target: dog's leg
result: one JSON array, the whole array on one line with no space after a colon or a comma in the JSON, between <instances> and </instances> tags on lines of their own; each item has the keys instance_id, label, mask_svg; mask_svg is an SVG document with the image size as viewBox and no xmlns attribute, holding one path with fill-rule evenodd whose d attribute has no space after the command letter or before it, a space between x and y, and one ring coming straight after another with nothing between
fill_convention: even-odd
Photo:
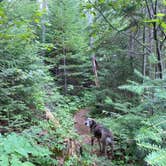
<instances>
[{"instance_id":1,"label":"dog's leg","mask_svg":"<svg viewBox=\"0 0 166 166\"><path fill-rule=\"evenodd\" d=\"M105 154L106 144L106 138L104 134L103 133L101 139L102 147L102 151L100 151L104 154Z\"/></svg>"},{"instance_id":2,"label":"dog's leg","mask_svg":"<svg viewBox=\"0 0 166 166\"><path fill-rule=\"evenodd\" d=\"M95 137L93 135L91 138L91 146L95 145L94 144L94 141Z\"/></svg>"},{"instance_id":3,"label":"dog's leg","mask_svg":"<svg viewBox=\"0 0 166 166\"><path fill-rule=\"evenodd\" d=\"M93 153L93 148L95 137L93 136L91 136L91 153Z\"/></svg>"},{"instance_id":4,"label":"dog's leg","mask_svg":"<svg viewBox=\"0 0 166 166\"><path fill-rule=\"evenodd\" d=\"M102 151L101 152L105 154L106 145L104 141L102 141Z\"/></svg>"},{"instance_id":5,"label":"dog's leg","mask_svg":"<svg viewBox=\"0 0 166 166\"><path fill-rule=\"evenodd\" d=\"M96 139L98 140L99 147L100 149L100 153L102 151L101 142L100 143L100 138Z\"/></svg>"},{"instance_id":6,"label":"dog's leg","mask_svg":"<svg viewBox=\"0 0 166 166\"><path fill-rule=\"evenodd\" d=\"M111 152L112 158L114 155L114 151L113 153L114 149L114 143L112 141L111 146Z\"/></svg>"},{"instance_id":7,"label":"dog's leg","mask_svg":"<svg viewBox=\"0 0 166 166\"><path fill-rule=\"evenodd\" d=\"M104 156L107 156L107 143L105 141L103 144L103 148Z\"/></svg>"}]
</instances>

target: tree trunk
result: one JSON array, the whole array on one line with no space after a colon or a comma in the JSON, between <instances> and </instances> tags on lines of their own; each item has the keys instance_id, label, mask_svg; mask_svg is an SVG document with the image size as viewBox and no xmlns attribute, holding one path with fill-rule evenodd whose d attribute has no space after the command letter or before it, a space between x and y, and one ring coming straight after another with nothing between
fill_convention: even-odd
<instances>
[{"instance_id":1,"label":"tree trunk","mask_svg":"<svg viewBox=\"0 0 166 166\"><path fill-rule=\"evenodd\" d=\"M146 67L147 61L146 63L147 59L146 54L146 50L144 46L143 48L143 58L142 71L143 76L146 76ZM144 24L143 31L143 43L145 46L146 42L146 28Z\"/></svg>"},{"instance_id":2,"label":"tree trunk","mask_svg":"<svg viewBox=\"0 0 166 166\"><path fill-rule=\"evenodd\" d=\"M95 83L96 87L99 87L99 82L97 70L97 63L95 55L93 55L92 58L92 62L93 70L95 77Z\"/></svg>"},{"instance_id":3,"label":"tree trunk","mask_svg":"<svg viewBox=\"0 0 166 166\"><path fill-rule=\"evenodd\" d=\"M130 32L129 39L129 51L128 56L129 54L131 68L132 72L134 72L134 66L133 62L134 56L134 32L130 31L129 34Z\"/></svg>"},{"instance_id":4,"label":"tree trunk","mask_svg":"<svg viewBox=\"0 0 166 166\"><path fill-rule=\"evenodd\" d=\"M161 25L157 25L157 23L156 22L152 22L153 28L153 36L155 48L155 51L157 58L158 61L156 67L155 66L156 77L159 77L161 80L163 77L163 73L162 60L160 47L161 45L160 39L158 38L159 34L158 32L159 30L159 26ZM156 16L158 12L158 0L152 1L149 3L148 4L148 0L144 0L146 1L146 5L148 12L150 20L155 19L153 20L157 19L157 16Z\"/></svg>"},{"instance_id":5,"label":"tree trunk","mask_svg":"<svg viewBox=\"0 0 166 166\"><path fill-rule=\"evenodd\" d=\"M64 57L63 62L64 62L63 66L64 64L64 90L66 96L67 93L67 77L66 64L66 55L65 51L63 51Z\"/></svg>"},{"instance_id":6,"label":"tree trunk","mask_svg":"<svg viewBox=\"0 0 166 166\"><path fill-rule=\"evenodd\" d=\"M152 54L153 50L153 41L152 40L153 36L153 32L151 28L149 26L148 31L148 35L149 33L148 38L149 47L151 51ZM154 72L155 74L154 67L154 66L151 62L149 65L149 74L150 78L154 79L155 77ZM150 56L151 56L151 54L147 55Z\"/></svg>"},{"instance_id":7,"label":"tree trunk","mask_svg":"<svg viewBox=\"0 0 166 166\"><path fill-rule=\"evenodd\" d=\"M97 69L97 62L96 57L94 53L92 53L92 67L95 78L94 82L95 82L96 87L97 87L101 86L99 84L98 74ZM91 14L88 14L88 20L89 26L91 26L93 22L93 18ZM94 44L94 39L91 35L90 40L90 44L89 44L91 49L93 50Z\"/></svg>"},{"instance_id":8,"label":"tree trunk","mask_svg":"<svg viewBox=\"0 0 166 166\"><path fill-rule=\"evenodd\" d=\"M162 61L160 47L160 39L158 39L158 37L159 33L158 35L158 30L157 23L155 22L153 23L154 29L154 37L156 49L156 53L158 61L157 66L158 70L157 70L159 74L159 78L162 79L163 75L162 77L163 70L162 65ZM158 12L158 0L155 0L154 13L154 19L156 19L156 16Z\"/></svg>"}]
</instances>

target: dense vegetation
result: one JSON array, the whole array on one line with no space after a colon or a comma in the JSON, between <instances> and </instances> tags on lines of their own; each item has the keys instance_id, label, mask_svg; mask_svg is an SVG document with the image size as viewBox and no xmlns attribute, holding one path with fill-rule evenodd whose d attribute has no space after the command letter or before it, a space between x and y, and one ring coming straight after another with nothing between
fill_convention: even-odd
<instances>
[{"instance_id":1,"label":"dense vegetation","mask_svg":"<svg viewBox=\"0 0 166 166\"><path fill-rule=\"evenodd\" d=\"M166 75L165 71L166 35L166 0L160 0L86 0L0 0L0 7L0 166L15 166L19 165L28 166L38 165L49 166L55 165L74 166L80 165L87 166L96 165L100 166L111 165L129 166L138 165L166 166ZM75 132L73 115L82 108L90 109L89 115L112 130L115 140L114 156L112 161L101 156L92 155L87 145L81 143L81 137Z\"/></svg>"}]
</instances>

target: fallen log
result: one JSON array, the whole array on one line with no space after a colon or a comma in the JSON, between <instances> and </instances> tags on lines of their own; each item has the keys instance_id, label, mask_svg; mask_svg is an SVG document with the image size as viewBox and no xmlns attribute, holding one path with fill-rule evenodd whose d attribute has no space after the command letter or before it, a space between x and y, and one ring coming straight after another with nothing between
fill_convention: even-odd
<instances>
[{"instance_id":1,"label":"fallen log","mask_svg":"<svg viewBox=\"0 0 166 166\"><path fill-rule=\"evenodd\" d=\"M56 127L60 127L60 124L57 118L56 119L52 112L48 109L46 110L45 111L45 118L48 120L52 121L55 126Z\"/></svg>"}]
</instances>

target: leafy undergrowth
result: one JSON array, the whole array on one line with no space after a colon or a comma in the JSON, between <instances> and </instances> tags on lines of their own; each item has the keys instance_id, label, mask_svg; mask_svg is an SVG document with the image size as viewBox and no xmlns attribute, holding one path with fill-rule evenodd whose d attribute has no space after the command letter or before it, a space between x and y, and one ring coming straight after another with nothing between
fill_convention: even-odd
<instances>
[{"instance_id":1,"label":"leafy undergrowth","mask_svg":"<svg viewBox=\"0 0 166 166\"><path fill-rule=\"evenodd\" d=\"M36 141L32 139L28 139L28 138L21 134L12 133L7 136L8 137L0 136L0 165L3 166L24 166L43 165L48 165L52 163L55 165L57 164L57 161L54 159L50 157L52 153L47 147L44 147L40 145L38 145Z\"/></svg>"},{"instance_id":2,"label":"leafy undergrowth","mask_svg":"<svg viewBox=\"0 0 166 166\"><path fill-rule=\"evenodd\" d=\"M77 97L67 98L69 97L64 97L57 93L54 93L54 96L49 96L48 108L45 109L51 109L51 114L53 115L57 123L51 120L47 120L41 116L37 124L26 129L19 133L13 133L0 137L0 166L6 166L10 165L14 166L18 165L29 166L33 165L52 166L75 166L79 165L86 166L113 166L118 165L122 166L136 164L132 162L130 155L134 151L127 151L131 149L128 147L128 134L130 133L121 132L122 129L128 132L128 128L133 127L131 123L131 126L127 125L127 121L136 120L132 116L129 120L126 115L126 120L122 121L122 119L116 120L105 119L100 118L99 121L107 126L112 129L116 136L117 136L115 144L115 158L112 160L107 159L107 158L96 153L98 150L98 145L95 146L96 152L92 153L90 145L82 142L82 138L76 132L74 125L74 121L73 114L79 109L75 109L83 107L88 104L86 101L93 97L87 93L86 97L82 99ZM80 146L83 150L82 154L81 156ZM126 133L120 135L118 133ZM133 144L129 145L133 147ZM126 154L123 154L125 150ZM123 127L126 125L126 128Z\"/></svg>"},{"instance_id":3,"label":"leafy undergrowth","mask_svg":"<svg viewBox=\"0 0 166 166\"><path fill-rule=\"evenodd\" d=\"M80 164L86 166L92 165L93 161L93 157L87 153L84 152L83 156L80 155L79 147L80 146L76 144L76 140L78 143L79 137L76 133L74 129L74 123L72 119L72 115L66 109L66 112L59 109L56 113L54 113L55 117L59 120L59 126L55 126L53 122L45 120L40 122L39 126L33 126L30 128L25 130L21 133L12 133L5 136L0 136L0 166L27 166L40 165L45 166L60 165L69 166L73 165L75 166ZM71 141L75 145L70 147L70 142L67 141ZM74 151L71 154L70 151Z\"/></svg>"}]
</instances>

